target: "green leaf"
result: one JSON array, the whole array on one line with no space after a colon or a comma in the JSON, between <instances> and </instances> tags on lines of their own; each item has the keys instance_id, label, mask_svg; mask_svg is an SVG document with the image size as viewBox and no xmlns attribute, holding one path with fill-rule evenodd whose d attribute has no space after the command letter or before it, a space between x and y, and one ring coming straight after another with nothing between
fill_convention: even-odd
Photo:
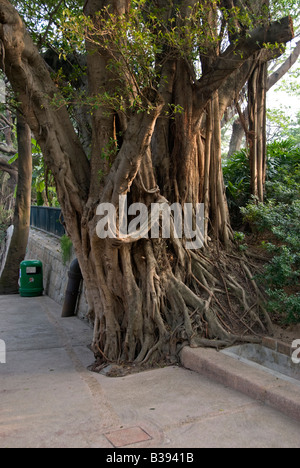
<instances>
[{"instance_id":1,"label":"green leaf","mask_svg":"<svg viewBox=\"0 0 300 468\"><path fill-rule=\"evenodd\" d=\"M9 158L8 164L11 164L15 162L18 158L18 153L16 153L10 160Z\"/></svg>"}]
</instances>

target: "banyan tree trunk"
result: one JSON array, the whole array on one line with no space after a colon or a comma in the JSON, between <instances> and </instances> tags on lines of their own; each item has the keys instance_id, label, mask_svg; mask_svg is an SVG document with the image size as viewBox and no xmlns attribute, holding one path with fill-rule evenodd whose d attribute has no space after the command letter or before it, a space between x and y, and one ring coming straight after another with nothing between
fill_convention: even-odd
<instances>
[{"instance_id":1,"label":"banyan tree trunk","mask_svg":"<svg viewBox=\"0 0 300 468\"><path fill-rule=\"evenodd\" d=\"M14 294L18 292L19 267L20 263L25 257L29 233L30 223L31 192L32 168L31 131L23 116L19 113L17 119L18 158L18 181L13 221L14 229L13 235L10 244L6 260L0 279L0 294Z\"/></svg>"},{"instance_id":2,"label":"banyan tree trunk","mask_svg":"<svg viewBox=\"0 0 300 468\"><path fill-rule=\"evenodd\" d=\"M226 108L232 102L237 87L242 88L252 72L257 51L267 42L287 41L293 37L291 18L256 28L221 54L219 49L208 61L203 61L203 76L198 80L191 74L190 65L179 53L166 55L160 62L160 79L156 85L139 91L144 111L131 111L126 114L99 106L94 109L92 119L93 133L90 160L86 155L73 126L66 107L53 108L52 101L58 92L46 66L25 29L24 24L8 0L0 0L0 37L5 54L2 65L20 102L25 116L41 147L47 166L54 176L67 230L73 242L84 280L94 328L93 347L95 354L104 361L146 363L175 358L182 346L225 346L237 340L259 340L259 335L270 332L272 325L262 303L262 295L254 280L249 261L230 251L232 237L221 167L221 121ZM105 215L102 209L112 207L120 222L119 197L126 197L130 209L146 207L176 204L183 209L189 203L197 214L197 204L204 203L203 236L203 248L187 248L191 235L178 237L174 214L170 218L170 236L151 236L148 219L142 219L143 235L112 238L99 236L99 225ZM89 91L91 100L104 92L112 94L124 84L134 91L135 84L125 70L122 79L113 75L109 47L104 48L105 32L97 38L97 31L87 38ZM109 5L115 15L127 14L129 1L87 0L84 12L99 28L99 12ZM165 117L170 104L184 109L170 118ZM165 8L167 17L174 9L160 0L159 5ZM135 231L142 234L141 226L129 216L129 222L136 222ZM188 5L181 4L183 21ZM213 11L212 28L217 16Z\"/></svg>"}]
</instances>

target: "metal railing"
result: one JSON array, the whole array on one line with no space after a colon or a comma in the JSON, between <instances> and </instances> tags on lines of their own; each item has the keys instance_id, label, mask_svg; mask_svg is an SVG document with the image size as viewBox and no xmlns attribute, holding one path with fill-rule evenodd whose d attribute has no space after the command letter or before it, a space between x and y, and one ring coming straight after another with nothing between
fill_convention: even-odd
<instances>
[{"instance_id":1,"label":"metal railing","mask_svg":"<svg viewBox=\"0 0 300 468\"><path fill-rule=\"evenodd\" d=\"M65 234L65 230L62 224L62 216L60 208L55 208L40 206L31 206L31 210L30 225L35 228L48 233L61 237Z\"/></svg>"}]
</instances>

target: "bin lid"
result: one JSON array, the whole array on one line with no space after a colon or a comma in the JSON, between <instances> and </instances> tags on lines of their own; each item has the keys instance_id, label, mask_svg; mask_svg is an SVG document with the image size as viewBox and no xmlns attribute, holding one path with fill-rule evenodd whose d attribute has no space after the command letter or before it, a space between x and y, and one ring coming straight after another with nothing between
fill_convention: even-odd
<instances>
[{"instance_id":1,"label":"bin lid","mask_svg":"<svg viewBox=\"0 0 300 468\"><path fill-rule=\"evenodd\" d=\"M26 260L22 261L20 265L24 267L35 266L42 266L42 262L38 260Z\"/></svg>"}]
</instances>

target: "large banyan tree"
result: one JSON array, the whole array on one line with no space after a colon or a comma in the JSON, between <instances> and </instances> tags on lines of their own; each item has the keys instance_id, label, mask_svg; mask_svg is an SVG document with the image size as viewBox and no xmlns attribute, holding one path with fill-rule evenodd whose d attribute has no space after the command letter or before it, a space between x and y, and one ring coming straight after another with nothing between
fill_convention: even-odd
<instances>
[{"instance_id":1,"label":"large banyan tree","mask_svg":"<svg viewBox=\"0 0 300 468\"><path fill-rule=\"evenodd\" d=\"M256 335L270 333L272 325L251 270L251 261L232 251L233 234L231 229L221 169L221 121L224 113L256 70L281 51L284 45L294 37L291 17L272 20L268 0L86 0L82 14L74 18L71 10L65 11L62 31L72 40L84 40L88 91L78 93L78 100L72 104L88 115L93 129L89 147L76 130L74 112L70 114L71 100L60 89L17 11L8 0L0 0L0 40L1 66L9 81L26 120L40 145L47 166L53 173L67 231L73 242L84 279L91 317L94 322L93 350L106 361L143 363L175 356L181 346L222 346L237 340L250 340ZM153 238L149 235L100 239L97 233L97 207L105 202L115 206L118 225L120 196L127 196L127 204L142 203L146 206L162 203L179 206L204 204L203 248L194 250L187 248L187 239L176 237L172 218L169 238Z\"/></svg>"}]
</instances>

